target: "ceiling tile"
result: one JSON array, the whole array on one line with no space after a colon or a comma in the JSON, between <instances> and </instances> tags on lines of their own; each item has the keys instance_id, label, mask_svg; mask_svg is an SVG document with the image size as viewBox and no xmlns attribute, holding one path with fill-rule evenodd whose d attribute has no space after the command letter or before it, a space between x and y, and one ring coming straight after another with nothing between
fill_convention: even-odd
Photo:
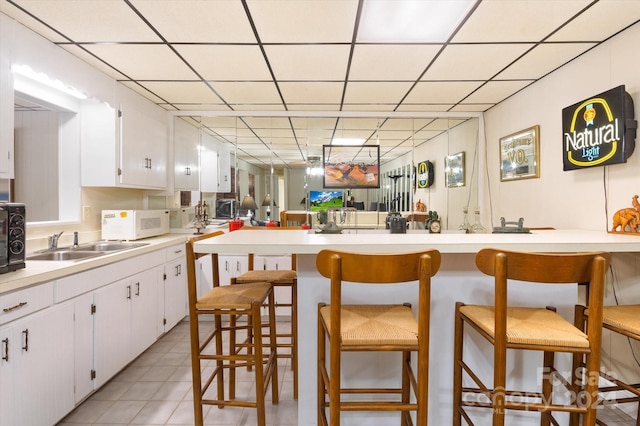
<instances>
[{"instance_id":1,"label":"ceiling tile","mask_svg":"<svg viewBox=\"0 0 640 426\"><path fill-rule=\"evenodd\" d=\"M206 80L226 80L230 81L247 80L259 80L268 81L272 80L261 51L257 45L176 45L175 48L182 57Z\"/></svg>"},{"instance_id":2,"label":"ceiling tile","mask_svg":"<svg viewBox=\"0 0 640 426\"><path fill-rule=\"evenodd\" d=\"M43 25L38 21L24 12L5 1L0 1L0 11L10 17L16 20L26 27L33 30L36 33L53 42L66 42L68 39L55 31Z\"/></svg>"},{"instance_id":3,"label":"ceiling tile","mask_svg":"<svg viewBox=\"0 0 640 426\"><path fill-rule=\"evenodd\" d=\"M543 39L561 25L589 4L592 0L564 0L560 1L552 0L484 0L453 39L453 43L464 42L537 42ZM553 14L549 9L553 7Z\"/></svg>"},{"instance_id":4,"label":"ceiling tile","mask_svg":"<svg viewBox=\"0 0 640 426\"><path fill-rule=\"evenodd\" d=\"M153 93L169 102L174 103L220 103L220 98L213 92L202 82L142 82L141 84Z\"/></svg>"},{"instance_id":5,"label":"ceiling tile","mask_svg":"<svg viewBox=\"0 0 640 426\"><path fill-rule=\"evenodd\" d=\"M48 1L44 0L19 0L15 2L36 17L44 16L47 23L75 42L160 42L160 38L147 26L125 2L118 0L93 0L89 1L67 0Z\"/></svg>"},{"instance_id":6,"label":"ceiling tile","mask_svg":"<svg viewBox=\"0 0 640 426\"><path fill-rule=\"evenodd\" d=\"M472 80L489 79L534 45L524 43L522 44L479 44L451 45L445 48L443 52L425 74L421 80L446 80L450 81L461 80Z\"/></svg>"},{"instance_id":7,"label":"ceiling tile","mask_svg":"<svg viewBox=\"0 0 640 426\"><path fill-rule=\"evenodd\" d=\"M349 45L274 45L265 47L266 55L277 80L283 80L294 81L298 80L311 81L323 80L328 81L345 80L350 49Z\"/></svg>"},{"instance_id":8,"label":"ceiling tile","mask_svg":"<svg viewBox=\"0 0 640 426\"><path fill-rule=\"evenodd\" d=\"M595 45L594 43L583 43L579 44L575 43L545 43L534 48L523 57L495 77L495 79L536 79L540 78L571 60L577 55L582 53Z\"/></svg>"},{"instance_id":9,"label":"ceiling tile","mask_svg":"<svg viewBox=\"0 0 640 426\"><path fill-rule=\"evenodd\" d=\"M445 85L440 82L418 82L405 100L405 103L422 104L454 104L460 101L482 84L478 81L469 81L465 82L449 82Z\"/></svg>"},{"instance_id":10,"label":"ceiling tile","mask_svg":"<svg viewBox=\"0 0 640 426\"><path fill-rule=\"evenodd\" d=\"M351 82L347 84L345 96L345 103L376 103L380 102L385 103L399 103L410 88L412 83L406 82Z\"/></svg>"},{"instance_id":11,"label":"ceiling tile","mask_svg":"<svg viewBox=\"0 0 640 426\"><path fill-rule=\"evenodd\" d=\"M129 0L160 33L169 42L242 43L255 43L256 39L247 19L242 3L237 1L170 0L154 1L144 0Z\"/></svg>"},{"instance_id":12,"label":"ceiling tile","mask_svg":"<svg viewBox=\"0 0 640 426\"><path fill-rule=\"evenodd\" d=\"M98 56L131 79L136 80L193 80L198 77L165 45L106 45L83 45L87 50Z\"/></svg>"},{"instance_id":13,"label":"ceiling tile","mask_svg":"<svg viewBox=\"0 0 640 426\"><path fill-rule=\"evenodd\" d=\"M117 80L122 80L127 78L123 74L106 63L77 45L66 44L60 46L75 56L81 59L91 65L95 68L104 73Z\"/></svg>"},{"instance_id":14,"label":"ceiling tile","mask_svg":"<svg viewBox=\"0 0 640 426\"><path fill-rule=\"evenodd\" d=\"M246 104L253 105L263 103L272 104L276 104L280 102L280 98L278 95L275 85L271 82L216 82L214 85L215 90L230 104Z\"/></svg>"},{"instance_id":15,"label":"ceiling tile","mask_svg":"<svg viewBox=\"0 0 640 426\"><path fill-rule=\"evenodd\" d=\"M496 103L500 102L531 83L531 81L490 81L468 97L464 102L473 103Z\"/></svg>"},{"instance_id":16,"label":"ceiling tile","mask_svg":"<svg viewBox=\"0 0 640 426\"><path fill-rule=\"evenodd\" d=\"M584 40L591 41L595 40L598 41L606 39L619 31L620 29L632 24L640 19L640 3L636 0L608 0L598 2L582 14L570 22L549 38L549 41L579 41Z\"/></svg>"},{"instance_id":17,"label":"ceiling tile","mask_svg":"<svg viewBox=\"0 0 640 426\"><path fill-rule=\"evenodd\" d=\"M158 96L153 92L152 92L147 88L135 82L129 81L122 81L121 83L136 92L155 103L158 104L167 102L167 99L164 99Z\"/></svg>"},{"instance_id":18,"label":"ceiling tile","mask_svg":"<svg viewBox=\"0 0 640 426\"><path fill-rule=\"evenodd\" d=\"M247 4L262 43L289 43L293 42L306 43L351 42L355 25L355 21L358 4L358 0L322 1L259 0L248 0Z\"/></svg>"},{"instance_id":19,"label":"ceiling tile","mask_svg":"<svg viewBox=\"0 0 640 426\"><path fill-rule=\"evenodd\" d=\"M349 74L350 80L388 80L392 81L409 80L413 81L417 80L440 49L440 45L364 45L360 44L355 47Z\"/></svg>"},{"instance_id":20,"label":"ceiling tile","mask_svg":"<svg viewBox=\"0 0 640 426\"><path fill-rule=\"evenodd\" d=\"M342 96L343 83L327 82L280 82L279 87L286 103L323 104L339 104Z\"/></svg>"}]
</instances>

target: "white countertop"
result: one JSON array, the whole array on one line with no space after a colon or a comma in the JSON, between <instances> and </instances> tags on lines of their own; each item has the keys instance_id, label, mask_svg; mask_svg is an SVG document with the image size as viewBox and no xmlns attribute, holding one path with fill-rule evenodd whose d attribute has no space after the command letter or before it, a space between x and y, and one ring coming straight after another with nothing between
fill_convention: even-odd
<instances>
[{"instance_id":1,"label":"white countertop","mask_svg":"<svg viewBox=\"0 0 640 426\"><path fill-rule=\"evenodd\" d=\"M128 250L111 253L83 260L65 261L31 261L27 260L25 268L3 274L0 274L0 294L37 284L57 279L66 276L99 267L134 256L147 253L174 245L186 242L188 235L182 234L166 234L161 236L143 239L136 242L150 243L149 245Z\"/></svg>"},{"instance_id":2,"label":"white countertop","mask_svg":"<svg viewBox=\"0 0 640 426\"><path fill-rule=\"evenodd\" d=\"M296 230L256 230L246 231L240 230L195 243L195 251L203 253L214 252L232 254L252 253L259 254L317 254L321 249L329 248L367 253L406 252L430 248L436 249L443 253L475 253L483 248L490 247L512 250L546 252L606 251L613 252L640 252L640 235L620 234L611 234L603 231L583 230L545 230L533 231L529 234L460 234L454 233L432 234L423 231L404 234L392 234L388 232L366 232L335 234L318 234L314 231Z\"/></svg>"}]
</instances>

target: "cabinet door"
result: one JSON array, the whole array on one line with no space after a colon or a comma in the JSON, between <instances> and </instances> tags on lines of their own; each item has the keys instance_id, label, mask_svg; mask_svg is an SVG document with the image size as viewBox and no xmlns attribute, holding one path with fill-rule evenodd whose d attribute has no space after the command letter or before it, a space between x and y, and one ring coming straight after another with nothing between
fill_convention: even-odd
<instances>
[{"instance_id":1,"label":"cabinet door","mask_svg":"<svg viewBox=\"0 0 640 426\"><path fill-rule=\"evenodd\" d=\"M202 138L200 156L200 191L210 193L215 192L219 192L219 182L218 151L218 144L209 135L203 134Z\"/></svg>"},{"instance_id":2,"label":"cabinet door","mask_svg":"<svg viewBox=\"0 0 640 426\"><path fill-rule=\"evenodd\" d=\"M248 270L248 260L246 255L223 255L219 257L220 285L228 285L232 277L237 277Z\"/></svg>"},{"instance_id":3,"label":"cabinet door","mask_svg":"<svg viewBox=\"0 0 640 426\"><path fill-rule=\"evenodd\" d=\"M105 287L95 292L94 301L96 308L94 321L95 337L95 354L96 388L103 385L130 361L131 345L131 308L132 288L130 279L125 279Z\"/></svg>"},{"instance_id":4,"label":"cabinet door","mask_svg":"<svg viewBox=\"0 0 640 426\"><path fill-rule=\"evenodd\" d=\"M5 179L12 179L14 175L13 163L14 159L14 124L13 120L14 114L14 102L13 75L11 71L12 56L12 52L14 44L13 37L14 21L0 13L0 178Z\"/></svg>"},{"instance_id":5,"label":"cabinet door","mask_svg":"<svg viewBox=\"0 0 640 426\"><path fill-rule=\"evenodd\" d=\"M174 121L174 170L175 184L174 186L176 190L190 190L195 191L199 190L199 182L200 178L199 171L199 148L200 144L199 137L199 129L187 123L181 117L176 117Z\"/></svg>"},{"instance_id":6,"label":"cabinet door","mask_svg":"<svg viewBox=\"0 0 640 426\"><path fill-rule=\"evenodd\" d=\"M218 144L218 188L217 192L221 192L226 193L231 192L231 167L230 150L229 145L225 143Z\"/></svg>"},{"instance_id":7,"label":"cabinet door","mask_svg":"<svg viewBox=\"0 0 640 426\"><path fill-rule=\"evenodd\" d=\"M81 401L95 389L95 380L92 375L94 367L94 357L93 342L94 334L93 293L88 293L73 299L74 311L74 336L75 340L74 347L75 393L75 404Z\"/></svg>"},{"instance_id":8,"label":"cabinet door","mask_svg":"<svg viewBox=\"0 0 640 426\"><path fill-rule=\"evenodd\" d=\"M165 295L164 314L164 331L168 331L186 316L187 312L187 291L186 268L186 260L183 258L172 261L165 266L165 272L164 291Z\"/></svg>"},{"instance_id":9,"label":"cabinet door","mask_svg":"<svg viewBox=\"0 0 640 426\"><path fill-rule=\"evenodd\" d=\"M163 268L157 267L140 273L132 277L131 284L131 346L130 360L137 356L154 343L157 337L157 293L159 284L162 280Z\"/></svg>"},{"instance_id":10,"label":"cabinet door","mask_svg":"<svg viewBox=\"0 0 640 426\"><path fill-rule=\"evenodd\" d=\"M73 304L60 304L16 321L0 331L0 341L4 342L2 351L4 356L8 343L8 360L4 360L0 370L0 408L2 412L0 425L43 425L54 424L74 408L73 357Z\"/></svg>"}]
</instances>

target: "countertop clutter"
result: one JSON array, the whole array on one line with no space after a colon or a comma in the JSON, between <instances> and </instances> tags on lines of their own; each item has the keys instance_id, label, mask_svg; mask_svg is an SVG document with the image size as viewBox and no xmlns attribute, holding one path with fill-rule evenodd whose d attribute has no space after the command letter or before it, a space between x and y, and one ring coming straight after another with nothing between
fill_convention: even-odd
<instances>
[{"instance_id":1,"label":"countertop clutter","mask_svg":"<svg viewBox=\"0 0 640 426\"><path fill-rule=\"evenodd\" d=\"M140 240L150 244L139 247L107 254L82 260L62 261L56 261L44 260L40 261L26 260L26 268L0 275L0 295L12 291L53 280L116 262L130 257L147 253L186 241L187 235L183 234L166 234L161 236Z\"/></svg>"}]
</instances>

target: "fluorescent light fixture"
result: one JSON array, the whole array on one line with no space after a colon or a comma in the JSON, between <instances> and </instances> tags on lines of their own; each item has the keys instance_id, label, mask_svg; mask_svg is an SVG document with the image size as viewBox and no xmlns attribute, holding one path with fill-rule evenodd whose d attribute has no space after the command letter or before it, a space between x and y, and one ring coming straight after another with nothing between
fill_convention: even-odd
<instances>
[{"instance_id":1,"label":"fluorescent light fixture","mask_svg":"<svg viewBox=\"0 0 640 426\"><path fill-rule=\"evenodd\" d=\"M70 86L56 79L52 79L42 72L37 72L26 65L14 64L12 67L12 71L17 74L30 79L74 97L78 99L86 99L87 97L85 94Z\"/></svg>"},{"instance_id":2,"label":"fluorescent light fixture","mask_svg":"<svg viewBox=\"0 0 640 426\"><path fill-rule=\"evenodd\" d=\"M331 142L331 145L344 145L357 146L362 145L365 143L365 139L361 138L333 138Z\"/></svg>"},{"instance_id":3,"label":"fluorescent light fixture","mask_svg":"<svg viewBox=\"0 0 640 426\"><path fill-rule=\"evenodd\" d=\"M323 175L324 171L322 167L308 167L307 170L307 175L312 176L318 176Z\"/></svg>"},{"instance_id":4,"label":"fluorescent light fixture","mask_svg":"<svg viewBox=\"0 0 640 426\"><path fill-rule=\"evenodd\" d=\"M443 42L447 40L455 28L461 21L473 4L474 0L365 0L357 39L361 42Z\"/></svg>"}]
</instances>

